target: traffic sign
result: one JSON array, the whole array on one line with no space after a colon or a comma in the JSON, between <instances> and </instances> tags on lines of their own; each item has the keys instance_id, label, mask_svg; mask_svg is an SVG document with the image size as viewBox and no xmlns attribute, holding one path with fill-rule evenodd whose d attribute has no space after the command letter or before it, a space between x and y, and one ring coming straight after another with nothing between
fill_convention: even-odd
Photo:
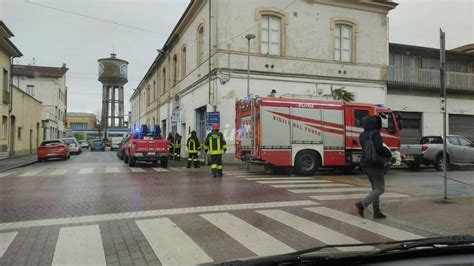
<instances>
[{"instance_id":1,"label":"traffic sign","mask_svg":"<svg viewBox=\"0 0 474 266\"><path fill-rule=\"evenodd\" d=\"M171 121L174 122L179 122L180 116L180 115L179 111L174 111L172 112Z\"/></svg>"},{"instance_id":2,"label":"traffic sign","mask_svg":"<svg viewBox=\"0 0 474 266\"><path fill-rule=\"evenodd\" d=\"M206 123L208 127L212 126L214 124L220 124L220 112L207 112L206 115Z\"/></svg>"}]
</instances>

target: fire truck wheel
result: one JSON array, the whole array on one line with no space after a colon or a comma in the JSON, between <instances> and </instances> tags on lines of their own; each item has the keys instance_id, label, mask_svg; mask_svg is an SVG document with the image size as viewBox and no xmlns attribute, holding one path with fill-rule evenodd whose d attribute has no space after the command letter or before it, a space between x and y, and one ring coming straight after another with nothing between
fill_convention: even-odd
<instances>
[{"instance_id":1,"label":"fire truck wheel","mask_svg":"<svg viewBox=\"0 0 474 266\"><path fill-rule=\"evenodd\" d=\"M295 159L295 165L294 167L297 174L300 175L306 176L313 175L317 170L321 164L320 158L319 157L315 151L309 150L303 150L298 153Z\"/></svg>"}]
</instances>

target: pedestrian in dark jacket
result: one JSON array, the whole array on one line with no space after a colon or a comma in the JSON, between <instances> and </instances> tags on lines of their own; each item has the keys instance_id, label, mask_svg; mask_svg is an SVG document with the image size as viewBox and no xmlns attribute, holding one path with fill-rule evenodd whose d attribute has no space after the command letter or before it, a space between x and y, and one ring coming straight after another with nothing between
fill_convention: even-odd
<instances>
[{"instance_id":1,"label":"pedestrian in dark jacket","mask_svg":"<svg viewBox=\"0 0 474 266\"><path fill-rule=\"evenodd\" d=\"M168 143L169 155L169 159L172 160L173 160L174 156L174 137L172 133L170 132L167 138Z\"/></svg>"},{"instance_id":2,"label":"pedestrian in dark jacket","mask_svg":"<svg viewBox=\"0 0 474 266\"><path fill-rule=\"evenodd\" d=\"M371 184L372 190L363 200L356 203L358 214L362 217L364 217L364 209L368 207L371 203L373 206L373 215L374 219L382 219L387 217L380 211L380 197L384 192L385 187L384 174L384 163L368 164L365 159L369 156L365 153L366 149L364 147L369 144L371 139L374 145L375 150L378 155L386 159L390 159L392 156L391 152L383 146L383 139L380 134L381 126L381 118L378 116L368 116L364 122L364 132L360 134L359 139L360 143L363 148L363 153L361 161L361 165Z\"/></svg>"}]
</instances>

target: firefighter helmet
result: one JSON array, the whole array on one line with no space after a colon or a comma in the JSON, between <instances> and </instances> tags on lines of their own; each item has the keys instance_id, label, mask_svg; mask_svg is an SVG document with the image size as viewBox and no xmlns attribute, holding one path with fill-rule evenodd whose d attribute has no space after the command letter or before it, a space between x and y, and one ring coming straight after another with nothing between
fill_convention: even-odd
<instances>
[{"instance_id":1,"label":"firefighter helmet","mask_svg":"<svg viewBox=\"0 0 474 266\"><path fill-rule=\"evenodd\" d=\"M219 130L220 126L220 125L216 123L217 124L213 124L212 127L213 130Z\"/></svg>"}]
</instances>

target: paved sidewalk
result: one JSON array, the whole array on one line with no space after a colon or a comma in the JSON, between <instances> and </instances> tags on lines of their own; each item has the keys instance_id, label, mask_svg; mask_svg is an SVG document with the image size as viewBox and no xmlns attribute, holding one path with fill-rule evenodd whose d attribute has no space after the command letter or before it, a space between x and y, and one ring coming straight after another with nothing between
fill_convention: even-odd
<instances>
[{"instance_id":1,"label":"paved sidewalk","mask_svg":"<svg viewBox=\"0 0 474 266\"><path fill-rule=\"evenodd\" d=\"M442 197L419 197L405 198L401 200L392 202L382 203L383 212L388 215L390 219L398 223L407 225L413 228L424 228L442 235L450 235L469 234L474 235L474 197L472 196L455 196L449 197L447 201L443 200Z\"/></svg>"},{"instance_id":2,"label":"paved sidewalk","mask_svg":"<svg viewBox=\"0 0 474 266\"><path fill-rule=\"evenodd\" d=\"M4 172L15 168L24 166L35 163L37 160L37 155L35 154L30 154L32 155L27 155L10 158L4 160L0 160L0 172Z\"/></svg>"}]
</instances>

